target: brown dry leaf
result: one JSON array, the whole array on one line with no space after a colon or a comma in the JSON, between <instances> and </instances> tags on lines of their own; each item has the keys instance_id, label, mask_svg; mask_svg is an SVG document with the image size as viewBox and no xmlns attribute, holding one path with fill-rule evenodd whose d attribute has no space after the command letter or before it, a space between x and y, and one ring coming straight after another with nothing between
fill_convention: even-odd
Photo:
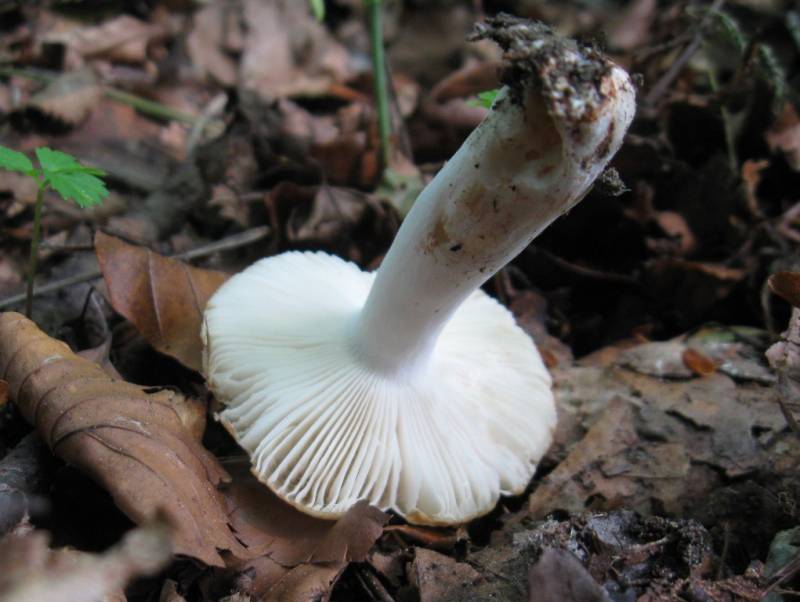
<instances>
[{"instance_id":1,"label":"brown dry leaf","mask_svg":"<svg viewBox=\"0 0 800 602\"><path fill-rule=\"evenodd\" d=\"M65 73L54 80L28 100L26 106L39 110L44 114L61 122L71 127L75 126L84 121L101 97L102 93L100 87L91 71L87 70Z\"/></svg>"},{"instance_id":2,"label":"brown dry leaf","mask_svg":"<svg viewBox=\"0 0 800 602\"><path fill-rule=\"evenodd\" d=\"M552 368L558 365L570 365L573 360L572 350L557 338L549 334L545 323L547 316L547 302L541 294L531 290L519 292L511 301L510 308L518 324L535 342L548 368Z\"/></svg>"},{"instance_id":3,"label":"brown dry leaf","mask_svg":"<svg viewBox=\"0 0 800 602\"><path fill-rule=\"evenodd\" d=\"M97 26L80 26L50 33L45 36L44 41L50 43L62 43L71 51L84 58L103 58L113 61L128 63L142 63L147 57L147 48L150 41L163 35L164 31L159 25L147 23L128 15L121 15Z\"/></svg>"},{"instance_id":4,"label":"brown dry leaf","mask_svg":"<svg viewBox=\"0 0 800 602\"><path fill-rule=\"evenodd\" d=\"M238 13L231 4L212 3L195 12L191 31L186 40L188 53L193 67L202 76L209 76L222 86L233 87L237 81L237 64L225 50L239 50L243 33L237 19ZM231 41L239 42L231 49Z\"/></svg>"},{"instance_id":5,"label":"brown dry leaf","mask_svg":"<svg viewBox=\"0 0 800 602\"><path fill-rule=\"evenodd\" d=\"M143 521L162 508L175 523L175 552L197 558L210 565L222 566L219 550L228 550L241 557L245 551L229 530L224 501L216 486L230 477L200 442L196 427L199 415L204 416L203 404L193 404L178 394L167 390L152 392L132 384L112 379L97 365L76 355L62 342L52 339L39 330L33 322L16 313L0 313L0 377L9 382L9 396L17 405L24 418L34 426L50 449L68 463L79 468L110 492L120 509L137 523Z\"/></svg>"},{"instance_id":6,"label":"brown dry leaf","mask_svg":"<svg viewBox=\"0 0 800 602\"><path fill-rule=\"evenodd\" d=\"M419 596L420 602L438 602L446 598L452 599L453 595L459 596L467 593L477 584L483 580L483 576L467 563L461 563L450 557L424 548L415 548L415 558L411 566L411 578L419 590Z\"/></svg>"},{"instance_id":7,"label":"brown dry leaf","mask_svg":"<svg viewBox=\"0 0 800 602\"><path fill-rule=\"evenodd\" d=\"M800 272L779 272L772 275L768 280L769 287L775 293L795 307L800 308Z\"/></svg>"},{"instance_id":8,"label":"brown dry leaf","mask_svg":"<svg viewBox=\"0 0 800 602\"><path fill-rule=\"evenodd\" d=\"M677 255L684 256L690 255L697 248L697 241L684 217L678 213L673 211L659 211L654 213L654 219L663 232L676 242L676 246L675 250Z\"/></svg>"},{"instance_id":9,"label":"brown dry leaf","mask_svg":"<svg viewBox=\"0 0 800 602\"><path fill-rule=\"evenodd\" d=\"M314 194L310 209L307 217L302 218L296 213L286 226L288 239L293 242L328 244L340 240L361 221L368 207L375 205L367 194L351 189L328 186L319 186Z\"/></svg>"},{"instance_id":10,"label":"brown dry leaf","mask_svg":"<svg viewBox=\"0 0 800 602\"><path fill-rule=\"evenodd\" d=\"M182 262L161 256L146 248L128 244L114 237L98 232L95 238L95 247L102 272L109 291L110 302L114 309L134 324L140 332L156 350L176 358L184 365L199 372L202 368L202 346L200 335L203 312L208 299L228 277L225 273L195 268Z\"/></svg>"},{"instance_id":11,"label":"brown dry leaf","mask_svg":"<svg viewBox=\"0 0 800 602\"><path fill-rule=\"evenodd\" d=\"M305 564L292 568L273 585L263 592L258 594L257 599L266 602L318 602L322 600L329 600L330 594L336 582L346 567L346 564L336 563L328 563L324 564Z\"/></svg>"},{"instance_id":12,"label":"brown dry leaf","mask_svg":"<svg viewBox=\"0 0 800 602\"><path fill-rule=\"evenodd\" d=\"M757 218L763 218L763 213L761 210L757 194L757 190L762 178L762 173L770 164L770 160L757 160L749 159L744 161L741 170L742 178L746 195L746 205L751 215Z\"/></svg>"},{"instance_id":13,"label":"brown dry leaf","mask_svg":"<svg viewBox=\"0 0 800 602\"><path fill-rule=\"evenodd\" d=\"M6 211L6 216L10 218L14 217L25 209L25 205L33 205L36 199L38 188L36 182L31 178L23 174L2 170L0 173L0 191L8 194L13 198L16 203L18 208L13 208Z\"/></svg>"},{"instance_id":14,"label":"brown dry leaf","mask_svg":"<svg viewBox=\"0 0 800 602\"><path fill-rule=\"evenodd\" d=\"M170 562L173 553L168 522L161 518L156 518L127 533L119 543L102 554L93 554L65 548L53 550L48 547L49 536L43 532L32 532L22 536L10 535L0 540L0 598L5 602L96 602L100 600L108 602L122 602L126 600L123 588L133 577L153 575Z\"/></svg>"},{"instance_id":15,"label":"brown dry leaf","mask_svg":"<svg viewBox=\"0 0 800 602\"><path fill-rule=\"evenodd\" d=\"M625 9L608 25L608 36L611 47L630 51L637 47L647 44L651 27L659 13L657 0L636 0L629 3Z\"/></svg>"},{"instance_id":16,"label":"brown dry leaf","mask_svg":"<svg viewBox=\"0 0 800 602\"><path fill-rule=\"evenodd\" d=\"M48 546L49 535L43 532L32 532L25 535L8 535L0 541L0 598L5 602L93 602L100 600L108 602L122 602L126 600L123 588L134 577L154 575L173 559L169 524L162 518L158 518L128 532L117 545L101 554L93 554L65 548L52 551Z\"/></svg>"},{"instance_id":17,"label":"brown dry leaf","mask_svg":"<svg viewBox=\"0 0 800 602\"><path fill-rule=\"evenodd\" d=\"M466 531L442 528L436 528L424 527L406 524L388 526L383 530L386 532L392 532L401 534L413 541L428 548L444 551L450 551L456 546L458 542L468 539Z\"/></svg>"},{"instance_id":18,"label":"brown dry leaf","mask_svg":"<svg viewBox=\"0 0 800 602\"><path fill-rule=\"evenodd\" d=\"M784 106L784 110L781 116L765 134L767 143L769 147L772 151L779 150L784 154L788 163L793 170L800 171L800 117L792 104L788 101Z\"/></svg>"},{"instance_id":19,"label":"brown dry leaf","mask_svg":"<svg viewBox=\"0 0 800 602\"><path fill-rule=\"evenodd\" d=\"M572 554L566 550L551 548L547 548L529 572L529 602L611 602L608 594L592 577L580 561Z\"/></svg>"},{"instance_id":20,"label":"brown dry leaf","mask_svg":"<svg viewBox=\"0 0 800 602\"><path fill-rule=\"evenodd\" d=\"M12 449L0 459L0 535L4 535L16 527L28 517L41 516L49 510L50 505L46 497L40 495L52 487L47 468L50 454L36 433L29 433Z\"/></svg>"},{"instance_id":21,"label":"brown dry leaf","mask_svg":"<svg viewBox=\"0 0 800 602\"><path fill-rule=\"evenodd\" d=\"M244 0L243 16L247 29L240 66L240 85L244 90L256 93L261 99L270 102L282 97L300 95L317 95L326 93L332 83L345 81L351 76L348 51L334 39L327 29L315 20L305 3L287 0L273 0L267 3L260 0Z\"/></svg>"},{"instance_id":22,"label":"brown dry leaf","mask_svg":"<svg viewBox=\"0 0 800 602\"><path fill-rule=\"evenodd\" d=\"M607 511L621 505L640 512L703 517L714 510L705 504L708 495L725 484L725 479L791 479L797 472L800 443L786 427L786 421L778 405L774 373L764 378L761 354L755 346L747 352L733 334L703 332L688 339L641 345L646 351L633 357L628 349L609 367L582 366L555 370L559 424L548 462L559 463L532 494L529 506L535 518L558 509L578 511L587 507ZM696 379L681 359L687 345L701 351L719 365L715 373Z\"/></svg>"},{"instance_id":23,"label":"brown dry leaf","mask_svg":"<svg viewBox=\"0 0 800 602\"><path fill-rule=\"evenodd\" d=\"M698 350L691 348L687 348L682 353L682 358L684 365L690 369L695 374L699 376L708 376L712 374L716 371L716 364L713 359Z\"/></svg>"},{"instance_id":24,"label":"brown dry leaf","mask_svg":"<svg viewBox=\"0 0 800 602\"><path fill-rule=\"evenodd\" d=\"M685 492L683 488L689 468L690 458L680 443L642 442L636 431L632 406L623 398L615 398L572 451L541 483L529 499L529 511L534 518L542 517L556 509L578 512L598 504L605 510L623 506L646 512L650 500L658 499L668 511L676 509Z\"/></svg>"},{"instance_id":25,"label":"brown dry leaf","mask_svg":"<svg viewBox=\"0 0 800 602\"><path fill-rule=\"evenodd\" d=\"M477 126L485 117L488 111L486 108L473 106L467 102L468 98L476 95L481 92L498 87L499 64L491 62L475 62L465 66L449 75L437 84L423 103L421 109L423 114L434 123L445 124L454 128L471 129Z\"/></svg>"},{"instance_id":26,"label":"brown dry leaf","mask_svg":"<svg viewBox=\"0 0 800 602\"><path fill-rule=\"evenodd\" d=\"M224 489L230 508L230 522L241 540L245 542L253 556L265 555L284 566L292 566L304 563L337 563L364 560L372 544L382 532L388 516L365 502L359 502L336 521L324 520L302 513L283 501L241 466L230 468L235 480Z\"/></svg>"},{"instance_id":27,"label":"brown dry leaf","mask_svg":"<svg viewBox=\"0 0 800 602\"><path fill-rule=\"evenodd\" d=\"M365 502L357 503L337 521L322 520L302 513L281 500L264 485L258 482L242 464L231 467L235 480L224 490L230 509L230 522L239 539L245 543L253 559L235 566L245 577L240 577L240 587L244 592L265 600L318 600L327 596L336 581L349 562L363 562L373 544L381 534L388 516Z\"/></svg>"},{"instance_id":28,"label":"brown dry leaf","mask_svg":"<svg viewBox=\"0 0 800 602\"><path fill-rule=\"evenodd\" d=\"M8 385L7 381L0 379L0 407L4 406L8 401Z\"/></svg>"}]
</instances>

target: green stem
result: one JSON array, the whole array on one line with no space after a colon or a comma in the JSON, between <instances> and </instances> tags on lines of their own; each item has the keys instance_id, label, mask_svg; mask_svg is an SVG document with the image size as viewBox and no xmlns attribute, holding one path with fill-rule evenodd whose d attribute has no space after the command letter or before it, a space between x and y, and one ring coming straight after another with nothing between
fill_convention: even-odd
<instances>
[{"instance_id":1,"label":"green stem","mask_svg":"<svg viewBox=\"0 0 800 602\"><path fill-rule=\"evenodd\" d=\"M723 124L723 129L730 168L735 175L739 172L738 164L738 156L736 150L735 137L731 123L731 115L723 103L723 99L720 99L720 113ZM715 94L719 95L720 87L713 68L709 67L706 71L709 79L709 83L712 90Z\"/></svg>"},{"instance_id":2,"label":"green stem","mask_svg":"<svg viewBox=\"0 0 800 602\"><path fill-rule=\"evenodd\" d=\"M189 124L195 124L197 118L157 102L152 101L118 89L103 86L102 91L107 98L126 104L143 113L160 119L176 121ZM7 67L0 67L0 76L15 76L50 83L59 76L48 71Z\"/></svg>"},{"instance_id":3,"label":"green stem","mask_svg":"<svg viewBox=\"0 0 800 602\"><path fill-rule=\"evenodd\" d=\"M28 318L31 318L33 305L34 279L36 274L37 268L41 221L44 191L44 185L40 184L38 188L34 211L34 221L31 242L29 264L27 276L27 283L25 313Z\"/></svg>"},{"instance_id":4,"label":"green stem","mask_svg":"<svg viewBox=\"0 0 800 602\"><path fill-rule=\"evenodd\" d=\"M382 0L364 0L368 13L373 69L374 91L376 100L381 151L381 155L384 169L389 167L391 156L391 119L388 86L388 77L385 59L383 37L382 10Z\"/></svg>"}]
</instances>

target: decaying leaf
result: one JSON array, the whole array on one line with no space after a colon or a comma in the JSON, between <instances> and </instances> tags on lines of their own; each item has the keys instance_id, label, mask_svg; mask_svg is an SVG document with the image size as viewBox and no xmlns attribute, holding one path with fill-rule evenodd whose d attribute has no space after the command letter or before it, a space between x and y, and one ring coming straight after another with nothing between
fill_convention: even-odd
<instances>
[{"instance_id":1,"label":"decaying leaf","mask_svg":"<svg viewBox=\"0 0 800 602\"><path fill-rule=\"evenodd\" d=\"M553 450L554 461L562 460L534 490L529 501L531 514L538 518L558 509L577 512L585 508L607 510L622 506L648 514L653 512L675 516L705 516L713 510L705 503L712 491L724 485L722 479L748 478L762 483L794 478L800 445L786 427L786 422L778 406L773 373L767 381L758 358L746 359L740 342L722 342L721 334L697 333L682 348L679 340L642 345L649 349L632 359L632 348L622 353L616 363L604 368L589 367L565 368L554 371L560 419ZM701 350L719 364L718 371L698 379L684 364L681 357L688 344ZM734 381L725 371L736 374Z\"/></svg>"},{"instance_id":2,"label":"decaying leaf","mask_svg":"<svg viewBox=\"0 0 800 602\"><path fill-rule=\"evenodd\" d=\"M779 272L769 277L768 283L772 291L794 306L800 308L800 272Z\"/></svg>"},{"instance_id":3,"label":"decaying leaf","mask_svg":"<svg viewBox=\"0 0 800 602\"><path fill-rule=\"evenodd\" d=\"M365 561L370 548L381 534L388 516L365 502L357 503L337 521L321 520L302 513L281 500L265 486L257 481L241 463L231 467L233 482L224 489L230 509L230 522L237 535L247 546L252 559L234 566L242 576L239 580L240 586L244 592L265 600L317 600L327 595L348 563Z\"/></svg>"},{"instance_id":4,"label":"decaying leaf","mask_svg":"<svg viewBox=\"0 0 800 602\"><path fill-rule=\"evenodd\" d=\"M49 454L39 438L34 432L24 438L0 460L0 535L4 535L19 524L25 517L40 514L48 508L48 501L41 494L46 488L47 482L45 466Z\"/></svg>"},{"instance_id":5,"label":"decaying leaf","mask_svg":"<svg viewBox=\"0 0 800 602\"><path fill-rule=\"evenodd\" d=\"M169 523L162 518L156 518L127 533L119 544L102 554L92 554L69 549L51 550L48 546L49 536L43 532L32 532L22 536L8 535L0 541L0 598L5 602L96 602L100 600L107 602L124 602L126 598L123 591L124 586L134 577L152 575L168 564L172 557Z\"/></svg>"},{"instance_id":6,"label":"decaying leaf","mask_svg":"<svg viewBox=\"0 0 800 602\"><path fill-rule=\"evenodd\" d=\"M771 150L776 151L781 151L784 155L788 164L796 171L800 171L800 118L792 104L787 102L784 106L783 113L780 118L766 133L766 140Z\"/></svg>"},{"instance_id":7,"label":"decaying leaf","mask_svg":"<svg viewBox=\"0 0 800 602\"><path fill-rule=\"evenodd\" d=\"M421 602L436 602L457 595L462 595L472 589L479 582L483 580L483 576L468 564L459 562L448 556L423 548L415 548L415 558L411 567L412 576L419 591Z\"/></svg>"},{"instance_id":8,"label":"decaying leaf","mask_svg":"<svg viewBox=\"0 0 800 602\"><path fill-rule=\"evenodd\" d=\"M0 313L0 377L9 382L9 396L55 454L82 470L110 492L120 509L136 522L142 522L162 508L175 523L175 552L197 558L210 565L223 565L219 550L229 550L243 556L245 551L229 529L224 501L216 487L229 476L212 455L204 449L191 429L197 414L204 415L204 407L168 390L149 392L138 386L112 379L99 366L74 354L65 344L42 333L33 322L16 313Z\"/></svg>"},{"instance_id":9,"label":"decaying leaf","mask_svg":"<svg viewBox=\"0 0 800 602\"><path fill-rule=\"evenodd\" d=\"M164 31L160 26L147 23L128 15L124 14L98 25L78 26L48 33L44 38L47 43L63 43L70 52L84 58L100 58L128 63L140 63L145 60L148 45L153 38L163 35Z\"/></svg>"},{"instance_id":10,"label":"decaying leaf","mask_svg":"<svg viewBox=\"0 0 800 602\"><path fill-rule=\"evenodd\" d=\"M716 372L716 365L713 359L709 358L708 356L694 348L688 347L683 351L682 356L683 363L695 374L699 376L707 376Z\"/></svg>"},{"instance_id":11,"label":"decaying leaf","mask_svg":"<svg viewBox=\"0 0 800 602\"><path fill-rule=\"evenodd\" d=\"M326 92L332 83L345 80L350 74L348 53L310 13L305 4L286 0L263 2L259 0L245 0L243 4L243 17L248 29L244 42L244 50L240 65L240 86L269 102L281 97L296 95L317 95Z\"/></svg>"},{"instance_id":12,"label":"decaying leaf","mask_svg":"<svg viewBox=\"0 0 800 602\"><path fill-rule=\"evenodd\" d=\"M529 602L610 602L610 598L607 593L592 577L576 557L565 549L547 548L529 572Z\"/></svg>"},{"instance_id":13,"label":"decaying leaf","mask_svg":"<svg viewBox=\"0 0 800 602\"><path fill-rule=\"evenodd\" d=\"M208 75L223 86L233 87L237 80L237 64L225 50L238 50L242 35L236 10L232 4L210 3L196 12L193 17L193 27L187 38L187 49L193 65L200 75ZM231 48L231 43L234 39L237 43L235 48Z\"/></svg>"},{"instance_id":14,"label":"decaying leaf","mask_svg":"<svg viewBox=\"0 0 800 602\"><path fill-rule=\"evenodd\" d=\"M100 99L102 92L91 71L84 70L62 74L42 90L31 97L27 102L27 106L38 110L44 114L68 126L75 126L83 122Z\"/></svg>"},{"instance_id":15,"label":"decaying leaf","mask_svg":"<svg viewBox=\"0 0 800 602\"><path fill-rule=\"evenodd\" d=\"M182 262L159 255L143 247L128 244L114 237L98 232L95 239L95 246L101 269L109 291L110 301L115 310L131 321L154 348L177 359L186 366L198 371L202 368L200 330L206 301L229 276L220 272L195 268Z\"/></svg>"},{"instance_id":16,"label":"decaying leaf","mask_svg":"<svg viewBox=\"0 0 800 602\"><path fill-rule=\"evenodd\" d=\"M556 509L578 512L586 508L615 508L623 505L648 513L652 510L647 504L654 499L659 500L668 511L676 511L684 493L682 486L689 471L689 456L680 444L667 442L645 444L640 441L635 429L633 408L624 400L617 397L572 451L542 483L534 492L529 501L529 510L534 517L541 517Z\"/></svg>"}]
</instances>

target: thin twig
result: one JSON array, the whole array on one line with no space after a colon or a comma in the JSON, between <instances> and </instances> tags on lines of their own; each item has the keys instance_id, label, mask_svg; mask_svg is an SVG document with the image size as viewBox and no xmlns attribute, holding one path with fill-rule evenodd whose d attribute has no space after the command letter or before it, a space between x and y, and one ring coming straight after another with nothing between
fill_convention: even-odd
<instances>
[{"instance_id":1,"label":"thin twig","mask_svg":"<svg viewBox=\"0 0 800 602\"><path fill-rule=\"evenodd\" d=\"M544 249L535 247L529 247L527 251L542 254L554 264L563 269L581 276L597 280L635 285L639 284L638 279L633 276L603 271L578 265L555 255Z\"/></svg>"},{"instance_id":2,"label":"thin twig","mask_svg":"<svg viewBox=\"0 0 800 602\"><path fill-rule=\"evenodd\" d=\"M270 230L269 226L260 226L209 244L188 251L170 256L175 259L190 260L210 255L214 253L233 249L248 245L263 239L269 234ZM40 287L35 288L33 292L34 297L53 292L81 283L101 278L101 271L96 269L53 281ZM26 297L25 293L23 293L0 300L0 311L24 301Z\"/></svg>"},{"instance_id":3,"label":"thin twig","mask_svg":"<svg viewBox=\"0 0 800 602\"><path fill-rule=\"evenodd\" d=\"M656 83L645 98L644 103L650 107L654 106L667 90L702 44L706 28L713 14L720 11L726 0L714 0L706 15L702 18L696 29L691 41L667 71Z\"/></svg>"}]
</instances>

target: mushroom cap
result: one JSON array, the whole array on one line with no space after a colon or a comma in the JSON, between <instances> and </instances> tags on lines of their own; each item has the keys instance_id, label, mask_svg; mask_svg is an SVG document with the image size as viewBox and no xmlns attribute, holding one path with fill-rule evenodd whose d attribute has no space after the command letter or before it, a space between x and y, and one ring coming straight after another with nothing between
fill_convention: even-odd
<instances>
[{"instance_id":1,"label":"mushroom cap","mask_svg":"<svg viewBox=\"0 0 800 602\"><path fill-rule=\"evenodd\" d=\"M549 375L532 340L516 324L509 310L481 291L476 291L459 307L441 332L430 358L421 369L391 374L372 370L353 346L353 328L375 277L351 263L325 253L291 252L262 260L228 280L207 304L203 328L205 373L212 391L227 406L218 418L251 457L253 474L283 499L306 513L325 518L337 518L360 499L398 513L414 524L458 524L491 511L500 496L524 491L549 443L557 420Z\"/></svg>"}]
</instances>

